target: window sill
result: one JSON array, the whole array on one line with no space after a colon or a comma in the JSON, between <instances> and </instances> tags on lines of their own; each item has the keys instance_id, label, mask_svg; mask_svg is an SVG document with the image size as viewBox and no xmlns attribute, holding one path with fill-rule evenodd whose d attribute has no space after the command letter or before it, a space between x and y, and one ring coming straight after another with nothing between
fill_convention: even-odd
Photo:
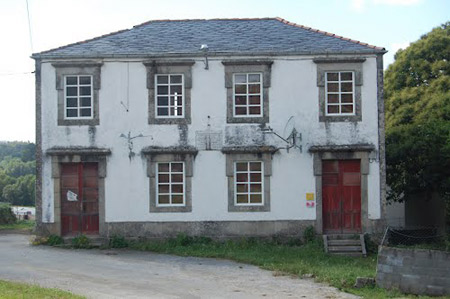
<instances>
[{"instance_id":1,"label":"window sill","mask_svg":"<svg viewBox=\"0 0 450 299\"><path fill-rule=\"evenodd\" d=\"M268 123L269 121L268 117L266 116L267 117L261 116L263 117L228 117L227 119L227 123Z\"/></svg>"},{"instance_id":2,"label":"window sill","mask_svg":"<svg viewBox=\"0 0 450 299\"><path fill-rule=\"evenodd\" d=\"M177 213L190 212L192 211L192 207L190 206L151 206L150 209L150 213Z\"/></svg>"},{"instance_id":3,"label":"window sill","mask_svg":"<svg viewBox=\"0 0 450 299\"><path fill-rule=\"evenodd\" d=\"M181 118L150 118L149 120L149 124L158 124L162 125L167 124L191 124L191 118L189 117L185 117Z\"/></svg>"},{"instance_id":4,"label":"window sill","mask_svg":"<svg viewBox=\"0 0 450 299\"><path fill-rule=\"evenodd\" d=\"M270 206L266 204L267 205L233 205L228 207L228 212L269 212L270 210Z\"/></svg>"},{"instance_id":5,"label":"window sill","mask_svg":"<svg viewBox=\"0 0 450 299\"><path fill-rule=\"evenodd\" d=\"M92 119L58 119L58 126L95 126L99 125L99 119L95 118L90 118Z\"/></svg>"},{"instance_id":6,"label":"window sill","mask_svg":"<svg viewBox=\"0 0 450 299\"><path fill-rule=\"evenodd\" d=\"M362 116L360 115L335 115L333 116L329 115L327 116L319 116L319 122L358 122L362 121Z\"/></svg>"}]
</instances>

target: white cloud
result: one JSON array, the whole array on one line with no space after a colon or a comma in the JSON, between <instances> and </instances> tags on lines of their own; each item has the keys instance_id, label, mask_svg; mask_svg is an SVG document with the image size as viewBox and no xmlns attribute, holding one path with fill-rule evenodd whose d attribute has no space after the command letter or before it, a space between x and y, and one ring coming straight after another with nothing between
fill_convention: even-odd
<instances>
[{"instance_id":1,"label":"white cloud","mask_svg":"<svg viewBox=\"0 0 450 299\"><path fill-rule=\"evenodd\" d=\"M373 0L373 3L376 4L395 5L400 5L407 6L419 4L422 0Z\"/></svg>"},{"instance_id":2,"label":"white cloud","mask_svg":"<svg viewBox=\"0 0 450 299\"><path fill-rule=\"evenodd\" d=\"M361 13L362 12L365 10L365 0L352 0L351 3L351 8L353 11Z\"/></svg>"}]
</instances>

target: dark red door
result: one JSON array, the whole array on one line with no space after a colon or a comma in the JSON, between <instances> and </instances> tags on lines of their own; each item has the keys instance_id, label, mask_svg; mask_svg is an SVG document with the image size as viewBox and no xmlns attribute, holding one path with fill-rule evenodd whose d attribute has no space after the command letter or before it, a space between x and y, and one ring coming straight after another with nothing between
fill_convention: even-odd
<instances>
[{"instance_id":1,"label":"dark red door","mask_svg":"<svg viewBox=\"0 0 450 299\"><path fill-rule=\"evenodd\" d=\"M60 193L61 193L61 215L62 235L93 234L98 234L99 230L98 186L98 163L62 163L61 168Z\"/></svg>"},{"instance_id":2,"label":"dark red door","mask_svg":"<svg viewBox=\"0 0 450 299\"><path fill-rule=\"evenodd\" d=\"M322 163L322 184L323 216L323 228L325 233L357 233L361 232L361 183L360 160L324 160Z\"/></svg>"}]
</instances>

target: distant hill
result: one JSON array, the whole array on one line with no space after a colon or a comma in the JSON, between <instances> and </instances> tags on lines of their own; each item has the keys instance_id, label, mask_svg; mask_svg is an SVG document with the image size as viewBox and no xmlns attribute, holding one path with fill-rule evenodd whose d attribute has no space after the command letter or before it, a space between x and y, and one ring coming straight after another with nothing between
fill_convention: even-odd
<instances>
[{"instance_id":1,"label":"distant hill","mask_svg":"<svg viewBox=\"0 0 450 299\"><path fill-rule=\"evenodd\" d=\"M10 156L14 158L18 158L25 162L31 161L35 160L35 144L30 142L11 141L0 141L0 161L4 159L5 157Z\"/></svg>"}]
</instances>

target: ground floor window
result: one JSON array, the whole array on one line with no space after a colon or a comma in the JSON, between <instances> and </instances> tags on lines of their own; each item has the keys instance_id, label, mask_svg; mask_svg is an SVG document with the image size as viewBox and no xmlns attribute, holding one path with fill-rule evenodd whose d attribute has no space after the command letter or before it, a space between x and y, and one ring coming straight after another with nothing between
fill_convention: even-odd
<instances>
[{"instance_id":1,"label":"ground floor window","mask_svg":"<svg viewBox=\"0 0 450 299\"><path fill-rule=\"evenodd\" d=\"M259 161L253 161L249 162L235 162L235 174L234 178L235 184L235 205L263 205L264 201L263 188L263 162Z\"/></svg>"},{"instance_id":2,"label":"ground floor window","mask_svg":"<svg viewBox=\"0 0 450 299\"><path fill-rule=\"evenodd\" d=\"M193 163L197 150L192 147L171 148L147 147L141 151L147 158L147 175L149 176L150 202L150 212L192 212L192 189Z\"/></svg>"},{"instance_id":3,"label":"ground floor window","mask_svg":"<svg viewBox=\"0 0 450 299\"><path fill-rule=\"evenodd\" d=\"M226 155L226 175L228 179L228 212L265 212L270 211L270 179L272 171L271 166L272 154L275 149L269 148L262 148L259 152L257 148L250 152L246 152L237 148L224 149L222 150Z\"/></svg>"},{"instance_id":4,"label":"ground floor window","mask_svg":"<svg viewBox=\"0 0 450 299\"><path fill-rule=\"evenodd\" d=\"M185 205L185 192L184 183L185 181L184 162L161 162L156 164L157 177L157 206L176 206Z\"/></svg>"}]
</instances>

